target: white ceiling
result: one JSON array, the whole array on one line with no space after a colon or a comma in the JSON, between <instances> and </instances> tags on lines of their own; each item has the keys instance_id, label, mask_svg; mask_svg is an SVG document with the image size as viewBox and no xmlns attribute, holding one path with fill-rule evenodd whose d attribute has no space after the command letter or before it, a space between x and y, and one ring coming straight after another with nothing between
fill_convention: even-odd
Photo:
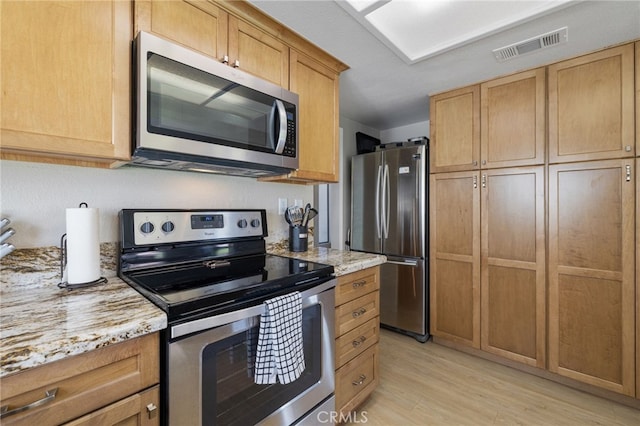
<instances>
[{"instance_id":1,"label":"white ceiling","mask_svg":"<svg viewBox=\"0 0 640 426\"><path fill-rule=\"evenodd\" d=\"M446 38L432 36L421 41L422 49L414 43L412 48L419 52L428 52L426 59L404 57L376 31L349 10L351 6L331 0L248 0L255 6L350 66L340 77L340 109L341 115L371 127L383 130L427 120L429 116L428 95L527 69L548 64L622 42L640 38L640 0L616 1L577 1L556 0L555 5L549 6L550 1L478 1L448 0L456 4L450 17L439 15L437 25L441 34L449 27L459 28L466 39L455 39L456 35L448 35L450 42ZM537 51L503 62L498 62L493 55L493 50L565 27L568 27L568 42ZM498 9L517 11L519 6L534 17L528 18L520 14L517 21L495 21L493 14ZM532 7L533 3L547 3L547 9ZM473 14L463 13L464 10L475 10ZM416 0L422 3L433 0ZM411 0L400 0L406 4Z\"/></svg>"}]
</instances>

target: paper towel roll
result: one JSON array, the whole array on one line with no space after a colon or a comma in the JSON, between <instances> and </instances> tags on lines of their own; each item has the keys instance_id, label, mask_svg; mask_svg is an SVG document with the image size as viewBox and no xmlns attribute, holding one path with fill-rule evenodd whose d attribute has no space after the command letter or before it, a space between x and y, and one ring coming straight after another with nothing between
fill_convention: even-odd
<instances>
[{"instance_id":1,"label":"paper towel roll","mask_svg":"<svg viewBox=\"0 0 640 426\"><path fill-rule=\"evenodd\" d=\"M91 282L100 279L100 253L99 230L99 209L93 208L67 208L66 213L67 275L67 282L70 284L78 284Z\"/></svg>"}]
</instances>

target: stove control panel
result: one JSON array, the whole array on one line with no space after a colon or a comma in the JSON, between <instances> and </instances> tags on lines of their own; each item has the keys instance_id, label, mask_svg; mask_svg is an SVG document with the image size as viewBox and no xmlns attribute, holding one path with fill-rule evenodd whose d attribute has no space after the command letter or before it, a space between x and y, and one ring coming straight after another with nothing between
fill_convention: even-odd
<instances>
[{"instance_id":1,"label":"stove control panel","mask_svg":"<svg viewBox=\"0 0 640 426\"><path fill-rule=\"evenodd\" d=\"M200 241L212 241L246 237L265 237L267 233L265 214L264 210L213 210L209 211L201 210L175 211L170 210L131 211L131 223L135 245L143 245Z\"/></svg>"}]
</instances>

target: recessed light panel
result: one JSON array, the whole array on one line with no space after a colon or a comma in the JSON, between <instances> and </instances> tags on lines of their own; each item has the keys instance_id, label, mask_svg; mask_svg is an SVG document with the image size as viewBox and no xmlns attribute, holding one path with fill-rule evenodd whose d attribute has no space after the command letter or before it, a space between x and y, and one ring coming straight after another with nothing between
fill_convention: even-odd
<instances>
[{"instance_id":1,"label":"recessed light panel","mask_svg":"<svg viewBox=\"0 0 640 426\"><path fill-rule=\"evenodd\" d=\"M335 0L347 11L407 63L414 63L513 26L569 3L569 0L503 1L425 0L360 1L356 0L343 1Z\"/></svg>"}]
</instances>

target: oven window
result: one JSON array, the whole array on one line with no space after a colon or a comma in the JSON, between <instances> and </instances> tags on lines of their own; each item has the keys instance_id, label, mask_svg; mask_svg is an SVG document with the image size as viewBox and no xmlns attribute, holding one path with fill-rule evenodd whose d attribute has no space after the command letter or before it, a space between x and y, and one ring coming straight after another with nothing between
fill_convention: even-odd
<instances>
[{"instance_id":1,"label":"oven window","mask_svg":"<svg viewBox=\"0 0 640 426\"><path fill-rule=\"evenodd\" d=\"M202 424L211 425L243 425L256 424L318 382L321 376L321 347L322 329L321 306L317 304L303 310L303 332L304 352L306 368L298 380L288 384L256 385L253 378L259 327L254 327L209 345L204 350L202 354L203 369L202 398Z\"/></svg>"}]
</instances>

